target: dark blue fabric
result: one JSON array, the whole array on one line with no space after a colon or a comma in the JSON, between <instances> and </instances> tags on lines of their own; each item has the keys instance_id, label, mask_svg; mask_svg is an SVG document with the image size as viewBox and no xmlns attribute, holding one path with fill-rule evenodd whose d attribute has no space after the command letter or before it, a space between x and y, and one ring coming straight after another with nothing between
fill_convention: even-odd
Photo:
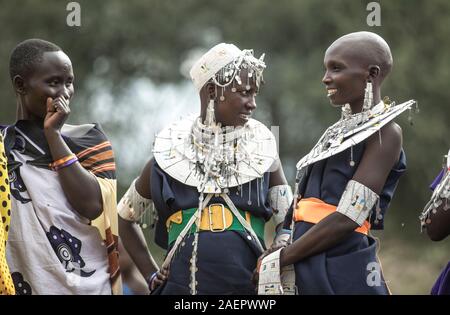
<instances>
[{"instance_id":1,"label":"dark blue fabric","mask_svg":"<svg viewBox=\"0 0 450 315\"><path fill-rule=\"evenodd\" d=\"M233 231L226 231L221 233L203 232L199 233L198 253L196 279L198 283L197 290L197 294L204 295L247 295L256 294L256 290L251 281L252 273L256 266L256 262L259 255L242 235ZM185 239L185 245L179 248L170 266L170 272L169 277L160 294L167 295L190 295L190 260L192 256L192 242L195 236L191 235Z\"/></svg>"},{"instance_id":2,"label":"dark blue fabric","mask_svg":"<svg viewBox=\"0 0 450 315\"><path fill-rule=\"evenodd\" d=\"M327 251L304 260L295 264L296 281L300 294L389 294L386 284L382 278L379 285L372 286L368 284L367 280L371 271L368 267L370 263L376 263L381 273L381 268L376 255L376 241L371 237L355 232L345 240ZM362 159L365 148L364 142L353 147L353 155L354 167L350 166L351 154L351 148L325 160L319 161L308 168L307 178L302 186L301 192L304 198L316 197L329 204L337 206L348 183L353 177ZM406 169L406 158L402 148L399 160L389 174L380 196L380 208L384 219L386 211L395 191L400 176ZM306 222L297 222L295 226L294 241L298 239L314 225ZM383 219L376 224L374 223L375 216L371 215L371 224L373 229L383 229Z\"/></svg>"},{"instance_id":3,"label":"dark blue fabric","mask_svg":"<svg viewBox=\"0 0 450 315\"><path fill-rule=\"evenodd\" d=\"M329 204L337 206L345 189L347 184L353 177L363 156L365 146L364 142L353 147L353 159L355 163L353 167L349 164L351 157L351 149L348 149L336 155L324 160L318 162L309 167L308 176L303 194L303 198L315 197ZM374 222L376 216L372 215L370 221L372 229L379 230L384 229L384 219L387 209L395 191L399 179L406 169L406 157L402 148L399 160L389 174L380 196L380 206L383 217L378 223Z\"/></svg>"},{"instance_id":4,"label":"dark blue fabric","mask_svg":"<svg viewBox=\"0 0 450 315\"><path fill-rule=\"evenodd\" d=\"M443 168L438 175L433 181L430 185L430 188L433 192L437 186L438 186L442 179L445 173L445 169Z\"/></svg>"},{"instance_id":5,"label":"dark blue fabric","mask_svg":"<svg viewBox=\"0 0 450 315\"><path fill-rule=\"evenodd\" d=\"M255 242L248 239L247 233L235 231L227 231L216 233L203 231L199 233L197 269L198 294L255 294L256 292L251 280L252 273L255 268L257 259L261 253L257 248ZM151 191L152 199L158 212L159 219L156 225L155 242L163 248L167 248L168 238L166 226L167 219L174 213L180 210L198 207L199 194L196 188L188 186L177 181L164 172L154 160L151 175ZM272 213L267 199L269 186L269 172L264 174L263 180L255 180L242 186L242 196L237 188L231 188L229 195L236 207L241 210L250 212L254 216L261 217L268 221L271 217ZM179 248L172 260L169 278L160 294L190 294L190 261L192 254L192 247L193 235L189 235L184 241L185 245ZM220 197L213 197L209 203L226 203ZM259 203L258 205L257 184L259 188ZM249 197L249 188L251 192Z\"/></svg>"},{"instance_id":6,"label":"dark blue fabric","mask_svg":"<svg viewBox=\"0 0 450 315\"><path fill-rule=\"evenodd\" d=\"M326 252L310 257L294 264L296 277L296 284L300 294L309 295L314 294L327 295L342 294L349 295L353 294L372 295L378 295L389 294L389 292L381 272L381 266L378 262L376 254L376 241L371 237L366 236L360 233L354 232L344 241ZM295 223L294 239L298 239L311 228L314 224L303 222L299 222ZM380 282L373 285L368 279L372 279L370 273L372 271L370 263L375 263L379 266L378 270L380 277Z\"/></svg>"},{"instance_id":7,"label":"dark blue fabric","mask_svg":"<svg viewBox=\"0 0 450 315\"><path fill-rule=\"evenodd\" d=\"M432 289L431 294L434 295L450 295L450 261L445 268L442 271L440 275L436 281Z\"/></svg>"},{"instance_id":8,"label":"dark blue fabric","mask_svg":"<svg viewBox=\"0 0 450 315\"><path fill-rule=\"evenodd\" d=\"M155 242L163 248L167 248L168 238L166 226L167 219L174 213L183 209L198 208L199 194L196 187L188 186L174 179L164 172L154 160L152 164L151 181L151 191L152 199L158 212L159 219L156 227ZM241 210L250 212L254 216L263 218L267 221L271 218L272 214L267 197L268 195L270 173L266 172L263 177L262 184L260 180L255 180L242 186L243 190L242 194L239 192L237 187L231 188L229 195L236 207ZM213 197L209 204L216 203L226 203L219 197ZM259 202L258 204L257 183L259 186ZM249 186L251 189L251 193L249 197ZM249 206L249 199L251 203Z\"/></svg>"}]
</instances>

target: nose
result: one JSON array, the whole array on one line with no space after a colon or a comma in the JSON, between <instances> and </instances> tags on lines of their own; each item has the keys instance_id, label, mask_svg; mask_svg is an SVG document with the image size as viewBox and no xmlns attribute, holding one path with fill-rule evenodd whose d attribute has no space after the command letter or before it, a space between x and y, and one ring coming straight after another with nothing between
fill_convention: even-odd
<instances>
[{"instance_id":1,"label":"nose","mask_svg":"<svg viewBox=\"0 0 450 315\"><path fill-rule=\"evenodd\" d=\"M329 71L326 71L323 78L322 77L322 81L325 85L329 85L332 81L332 80L328 72Z\"/></svg>"},{"instance_id":2,"label":"nose","mask_svg":"<svg viewBox=\"0 0 450 315\"><path fill-rule=\"evenodd\" d=\"M256 102L255 101L255 97L253 96L251 96L247 102L245 104L246 109L252 111L257 108Z\"/></svg>"},{"instance_id":3,"label":"nose","mask_svg":"<svg viewBox=\"0 0 450 315\"><path fill-rule=\"evenodd\" d=\"M67 100L69 100L71 97L73 93L73 90L72 89L67 87L68 86L64 86L62 90L61 91L60 96L64 97Z\"/></svg>"}]
</instances>

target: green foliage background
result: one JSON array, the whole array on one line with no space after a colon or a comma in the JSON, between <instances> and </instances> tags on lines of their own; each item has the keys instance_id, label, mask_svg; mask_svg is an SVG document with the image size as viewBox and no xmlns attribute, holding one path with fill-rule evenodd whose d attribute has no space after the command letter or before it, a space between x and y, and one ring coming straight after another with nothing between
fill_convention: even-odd
<instances>
[{"instance_id":1,"label":"green foliage background","mask_svg":"<svg viewBox=\"0 0 450 315\"><path fill-rule=\"evenodd\" d=\"M292 184L296 161L310 149L324 129L338 117L338 113L329 106L321 80L323 73L323 53L332 41L345 33L362 30L373 31L383 36L390 45L394 56L394 70L384 83L383 94L398 102L413 98L419 101L420 115L415 115L413 127L407 123L407 114L397 120L403 128L404 146L408 160L408 172L401 180L387 218L388 222L385 232L380 233L382 248L380 253L393 292L398 294L427 293L438 274L449 258L449 240L434 244L419 233L418 214L430 195L427 187L439 170L442 158L450 146L449 125L450 109L446 103L450 100L450 2L446 0L409 0L381 1L381 27L369 27L366 22L368 1L342 0L277 0L216 1L198 0L139 0L81 1L81 27L69 27L66 23L68 0L15 1L0 0L0 122L4 124L15 122L15 100L9 78L8 65L10 52L18 42L31 37L43 38L59 44L72 59L76 77L76 96L72 103L71 122L99 121L114 142L120 134L131 130L102 117L90 117L99 83L110 92L113 100L119 99L135 79L148 78L157 85L186 81L180 68L193 51L200 49L206 50L220 41L231 42L242 48L253 48L258 56L265 51L268 68L265 73L266 84L258 97L258 110L255 117L268 125L280 126L280 152L286 173ZM120 196L143 165L136 165L134 174L121 173L121 160L118 165ZM153 135L148 136L151 144ZM167 117L168 122L175 117Z\"/></svg>"}]
</instances>

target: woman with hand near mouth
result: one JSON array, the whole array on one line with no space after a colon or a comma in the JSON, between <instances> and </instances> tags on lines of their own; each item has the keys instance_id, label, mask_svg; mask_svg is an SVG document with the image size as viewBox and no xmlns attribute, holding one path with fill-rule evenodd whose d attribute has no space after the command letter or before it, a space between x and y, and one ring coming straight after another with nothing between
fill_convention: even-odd
<instances>
[{"instance_id":1,"label":"woman with hand near mouth","mask_svg":"<svg viewBox=\"0 0 450 315\"><path fill-rule=\"evenodd\" d=\"M151 291L165 282L159 290L161 294L256 294L251 278L257 259L264 250L264 225L272 216L280 228L292 199L292 193L287 183L278 157L275 139L269 129L250 117L256 108L255 98L262 83L262 75L265 65L262 58L256 59L251 50L241 50L234 45L222 43L213 47L194 64L190 72L191 77L199 93L201 105L200 115L190 116L169 125L156 136L153 152L155 156L147 164L138 179L134 181L119 204L120 233L125 247L148 283ZM156 207L155 242L169 251L160 272L156 272L157 267L148 251L140 230L136 223L145 211L150 211L152 203Z\"/></svg>"},{"instance_id":2,"label":"woman with hand near mouth","mask_svg":"<svg viewBox=\"0 0 450 315\"><path fill-rule=\"evenodd\" d=\"M291 208L286 218L285 228L294 227L292 243L276 252L277 248L270 249L279 255L280 268L294 264L297 290L301 294L388 294L389 290L384 280L376 253L376 242L369 234L370 229L382 229L384 216L396 188L400 175L405 171L406 165L405 155L402 148L402 130L392 119L401 112L411 107L413 100L396 106L381 100L381 85L391 70L393 62L389 46L380 36L369 32L358 32L345 35L333 42L326 52L324 57L325 73L323 81L332 106L342 108L342 119L329 127L312 151L299 161L294 198L295 209ZM266 261L261 256L260 261L263 265Z\"/></svg>"},{"instance_id":3,"label":"woman with hand near mouth","mask_svg":"<svg viewBox=\"0 0 450 315\"><path fill-rule=\"evenodd\" d=\"M39 39L28 39L17 45L12 52L10 60L10 74L17 102L17 119L16 124L0 128L4 136L11 194L11 221L7 246L7 258L17 294L122 294L118 264L117 245L118 231L116 201L115 163L110 143L98 124L72 125L65 124L70 114L70 102L74 93L74 74L70 58L55 44Z\"/></svg>"}]
</instances>

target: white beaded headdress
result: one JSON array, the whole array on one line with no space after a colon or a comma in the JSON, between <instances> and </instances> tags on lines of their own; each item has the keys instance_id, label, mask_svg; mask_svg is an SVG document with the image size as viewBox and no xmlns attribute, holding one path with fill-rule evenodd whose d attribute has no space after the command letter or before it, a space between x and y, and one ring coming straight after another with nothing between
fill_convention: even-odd
<instances>
[{"instance_id":1,"label":"white beaded headdress","mask_svg":"<svg viewBox=\"0 0 450 315\"><path fill-rule=\"evenodd\" d=\"M244 69L248 69L247 81L245 86L248 91L250 88L250 80L255 80L258 87L262 79L262 72L266 66L263 60L264 54L258 59L254 57L253 50L241 50L233 44L221 43L212 48L199 59L192 67L190 71L191 78L198 91L211 79L218 87L224 87L233 84L241 85L240 71Z\"/></svg>"}]
</instances>

